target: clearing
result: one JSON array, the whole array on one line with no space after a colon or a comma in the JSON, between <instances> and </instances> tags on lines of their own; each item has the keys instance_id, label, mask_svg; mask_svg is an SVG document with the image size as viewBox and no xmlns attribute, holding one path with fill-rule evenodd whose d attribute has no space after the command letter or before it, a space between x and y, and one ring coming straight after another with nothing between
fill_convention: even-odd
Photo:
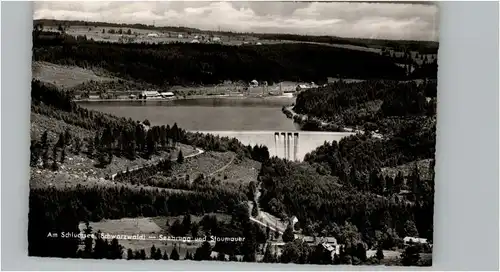
<instances>
[{"instance_id":1,"label":"clearing","mask_svg":"<svg viewBox=\"0 0 500 272\"><path fill-rule=\"evenodd\" d=\"M161 250L163 254L166 250L169 256L174 246L177 246L181 259L183 259L187 251L193 253L199 245L199 243L194 242L190 244L179 242L174 243L173 241L168 242L160 240L158 235L162 233L162 229L154 222L152 218L121 218L123 219L109 220L103 220L99 222L91 222L90 225L95 233L99 230L104 234L116 235L120 234L125 235L144 235L144 239L135 239L133 240L121 239L117 242L124 247L123 254L125 259L127 256L127 250L131 249L134 251L144 249L146 253L146 256L150 256L150 250L153 245ZM85 228L85 224L81 223L79 227L82 232Z\"/></svg>"},{"instance_id":2,"label":"clearing","mask_svg":"<svg viewBox=\"0 0 500 272\"><path fill-rule=\"evenodd\" d=\"M103 75L106 73L100 71L96 72L92 70L79 67L75 66L66 66L45 62L41 62L37 61L32 63L32 77L39 80L43 82L50 83L63 88L71 88L86 82L93 81L100 82L117 80L115 78Z\"/></svg>"},{"instance_id":3,"label":"clearing","mask_svg":"<svg viewBox=\"0 0 500 272\"><path fill-rule=\"evenodd\" d=\"M231 163L234 158L235 154L232 152L215 152L209 151L185 161L181 164L174 164L172 171L172 176L180 177L184 177L189 174L190 180L193 180L201 174L207 177L211 175L230 163Z\"/></svg>"},{"instance_id":4,"label":"clearing","mask_svg":"<svg viewBox=\"0 0 500 272\"><path fill-rule=\"evenodd\" d=\"M424 159L393 167L381 168L382 173L393 178L397 176L398 172L402 172L404 178L410 176L414 169L416 164L418 169L419 175L421 180L432 180L431 176L432 172L430 168L432 159Z\"/></svg>"},{"instance_id":5,"label":"clearing","mask_svg":"<svg viewBox=\"0 0 500 272\"><path fill-rule=\"evenodd\" d=\"M150 255L150 249L153 245L158 248L163 252L167 251L168 255L176 245L182 260L188 250L194 255L196 248L200 246L201 241L163 241L159 239L159 234L168 235L168 229L166 226L166 221L170 225L177 220L182 222L183 216L170 216L166 217L162 216L160 217L124 218L111 220L105 219L99 222L89 222L93 232L101 231L102 234L119 235L144 235L145 240L120 239L119 242L124 248L124 258L126 258L128 249L137 250L145 249L147 257ZM232 219L230 215L218 213L209 213L205 215L214 215L219 222L228 222ZM198 216L192 215L191 220L198 223L204 216ZM85 223L81 221L79 228L82 232L85 228Z\"/></svg>"},{"instance_id":6,"label":"clearing","mask_svg":"<svg viewBox=\"0 0 500 272\"><path fill-rule=\"evenodd\" d=\"M252 181L256 181L261 167L261 163L250 159L245 157L241 159L236 157L227 167L221 170L215 174L216 177L224 182L230 183L247 184Z\"/></svg>"}]
</instances>

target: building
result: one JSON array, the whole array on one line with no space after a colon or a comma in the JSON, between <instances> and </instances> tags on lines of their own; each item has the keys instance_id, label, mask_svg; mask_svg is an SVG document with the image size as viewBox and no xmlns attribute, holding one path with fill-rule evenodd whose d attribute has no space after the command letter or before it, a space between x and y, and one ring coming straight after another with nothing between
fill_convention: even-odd
<instances>
[{"instance_id":1,"label":"building","mask_svg":"<svg viewBox=\"0 0 500 272\"><path fill-rule=\"evenodd\" d=\"M321 243L321 244L323 247L324 248L331 253L332 259L334 256L334 254L340 255L340 246L336 244L335 245L326 243Z\"/></svg>"},{"instance_id":2,"label":"building","mask_svg":"<svg viewBox=\"0 0 500 272\"><path fill-rule=\"evenodd\" d=\"M309 244L314 244L316 242L316 238L312 236L304 236L303 238L302 236L302 241Z\"/></svg>"},{"instance_id":3,"label":"building","mask_svg":"<svg viewBox=\"0 0 500 272\"><path fill-rule=\"evenodd\" d=\"M156 33L150 33L146 36L149 37L158 37L160 36Z\"/></svg>"},{"instance_id":4,"label":"building","mask_svg":"<svg viewBox=\"0 0 500 272\"><path fill-rule=\"evenodd\" d=\"M182 33L181 35L180 33L178 36L179 39L182 39L183 37Z\"/></svg>"},{"instance_id":5,"label":"building","mask_svg":"<svg viewBox=\"0 0 500 272\"><path fill-rule=\"evenodd\" d=\"M155 91L143 91L140 96L141 98L146 99L156 98L160 98L162 97L159 92Z\"/></svg>"},{"instance_id":6,"label":"building","mask_svg":"<svg viewBox=\"0 0 500 272\"><path fill-rule=\"evenodd\" d=\"M164 92L160 93L161 96L165 98L172 97L174 97L175 96L173 92Z\"/></svg>"},{"instance_id":7,"label":"building","mask_svg":"<svg viewBox=\"0 0 500 272\"><path fill-rule=\"evenodd\" d=\"M194 39L189 43L200 43L199 40L195 39Z\"/></svg>"},{"instance_id":8,"label":"building","mask_svg":"<svg viewBox=\"0 0 500 272\"><path fill-rule=\"evenodd\" d=\"M216 43L220 43L221 41L222 40L218 37L213 37L212 40L212 42Z\"/></svg>"},{"instance_id":9,"label":"building","mask_svg":"<svg viewBox=\"0 0 500 272\"><path fill-rule=\"evenodd\" d=\"M298 92L306 89L310 89L308 88L310 87L305 84L300 84L296 87L296 91Z\"/></svg>"},{"instance_id":10,"label":"building","mask_svg":"<svg viewBox=\"0 0 500 272\"><path fill-rule=\"evenodd\" d=\"M296 91L298 92L312 88L319 87L313 82L309 83L311 84L300 84L296 87Z\"/></svg>"},{"instance_id":11,"label":"building","mask_svg":"<svg viewBox=\"0 0 500 272\"><path fill-rule=\"evenodd\" d=\"M290 220L291 225L292 223L292 227L294 227L296 223L300 222L299 221L297 217L295 216L293 216ZM267 81L266 84L267 86Z\"/></svg>"},{"instance_id":12,"label":"building","mask_svg":"<svg viewBox=\"0 0 500 272\"><path fill-rule=\"evenodd\" d=\"M332 245L337 245L337 239L334 237L321 237L317 239L322 243L324 243Z\"/></svg>"},{"instance_id":13,"label":"building","mask_svg":"<svg viewBox=\"0 0 500 272\"><path fill-rule=\"evenodd\" d=\"M416 243L422 244L426 244L428 243L427 239L423 238L413 237L408 237L408 236L403 238L404 245L408 245Z\"/></svg>"}]
</instances>

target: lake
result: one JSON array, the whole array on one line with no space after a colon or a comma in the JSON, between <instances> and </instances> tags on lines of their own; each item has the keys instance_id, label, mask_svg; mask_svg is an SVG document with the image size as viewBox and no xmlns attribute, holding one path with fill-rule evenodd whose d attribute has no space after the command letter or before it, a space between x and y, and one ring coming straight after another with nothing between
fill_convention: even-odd
<instances>
[{"instance_id":1,"label":"lake","mask_svg":"<svg viewBox=\"0 0 500 272\"><path fill-rule=\"evenodd\" d=\"M172 125L176 122L178 126L186 130L223 131L260 130L283 130L292 131L299 130L298 126L285 116L281 110L282 106L289 105L294 102L294 98L272 98L268 99L256 98L207 98L205 99L192 99L165 101L139 101L97 102L79 102L80 105L86 108L112 114L117 116L130 118L142 121L147 119L154 125Z\"/></svg>"},{"instance_id":2,"label":"lake","mask_svg":"<svg viewBox=\"0 0 500 272\"><path fill-rule=\"evenodd\" d=\"M154 125L172 125L176 122L179 127L191 131L195 131L236 138L245 145L264 145L268 147L271 156L301 161L305 155L321 145L326 141L340 141L343 137L353 134L348 132L317 132L301 131L298 125L282 113L281 108L294 102L294 98L273 98L269 99L255 98L206 98L204 99L191 99L167 101L134 101L102 102L78 102L83 107L119 116L143 121L147 119Z\"/></svg>"}]
</instances>

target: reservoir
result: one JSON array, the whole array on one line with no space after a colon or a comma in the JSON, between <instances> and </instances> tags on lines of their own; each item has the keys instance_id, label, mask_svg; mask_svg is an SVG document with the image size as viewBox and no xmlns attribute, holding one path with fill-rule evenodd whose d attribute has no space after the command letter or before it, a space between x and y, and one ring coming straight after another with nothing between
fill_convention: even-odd
<instances>
[{"instance_id":1,"label":"reservoir","mask_svg":"<svg viewBox=\"0 0 500 272\"><path fill-rule=\"evenodd\" d=\"M300 127L282 113L281 108L294 103L294 98L206 98L202 99L191 99L167 101L139 101L97 102L79 102L80 105L86 108L136 120L143 120L147 119L154 125L172 125L176 122L180 128L190 131L197 131L222 136L233 137L246 145L264 145L268 147L271 156L301 161L305 155L321 145L326 141L340 141L343 137L353 134L349 132L319 132L301 131Z\"/></svg>"},{"instance_id":2,"label":"reservoir","mask_svg":"<svg viewBox=\"0 0 500 272\"><path fill-rule=\"evenodd\" d=\"M288 98L219 98L187 99L168 101L139 101L97 102L79 102L80 105L86 108L112 114L121 117L131 118L135 120L143 121L147 119L154 125L168 125L172 126L175 122L180 127L186 130L197 131L220 131L283 130L292 131L300 129L295 124L282 113L281 108L294 102L294 97Z\"/></svg>"}]
</instances>

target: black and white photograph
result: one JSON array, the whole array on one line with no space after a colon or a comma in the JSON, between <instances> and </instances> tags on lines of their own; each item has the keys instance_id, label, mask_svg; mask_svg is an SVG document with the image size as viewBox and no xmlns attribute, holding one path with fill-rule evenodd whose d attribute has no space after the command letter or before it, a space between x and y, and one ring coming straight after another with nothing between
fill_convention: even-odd
<instances>
[{"instance_id":1,"label":"black and white photograph","mask_svg":"<svg viewBox=\"0 0 500 272\"><path fill-rule=\"evenodd\" d=\"M172 262L264 263L308 265L431 266L433 246L439 19L439 7L433 2L391 2L165 1L33 1L29 206L28 255L34 257Z\"/></svg>"}]
</instances>

